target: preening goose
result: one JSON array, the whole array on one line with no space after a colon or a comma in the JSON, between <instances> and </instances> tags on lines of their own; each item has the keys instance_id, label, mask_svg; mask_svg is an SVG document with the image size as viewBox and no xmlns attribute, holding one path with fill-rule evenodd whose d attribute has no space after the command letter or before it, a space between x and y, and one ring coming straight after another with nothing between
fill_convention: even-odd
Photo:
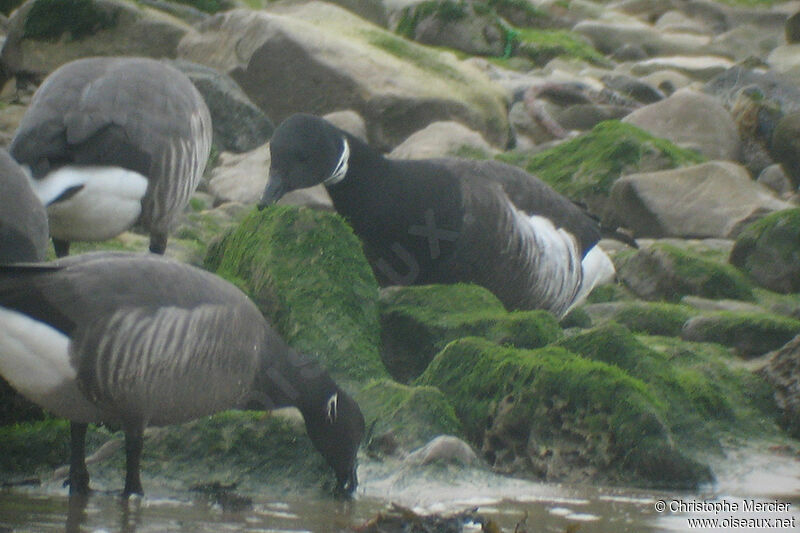
<instances>
[{"instance_id":1,"label":"preening goose","mask_svg":"<svg viewBox=\"0 0 800 533\"><path fill-rule=\"evenodd\" d=\"M546 308L560 317L586 296L596 284L610 280L614 274L613 263L597 245L601 235L596 221L541 181L518 168L495 161L477 161L454 158L419 160L394 160L386 158L359 139L314 116L299 113L286 119L275 131L270 143L271 157L270 176L259 206L271 204L292 190L324 183L338 212L346 218L365 245L365 252L381 285L474 282L491 290L510 309Z\"/></svg>"},{"instance_id":2,"label":"preening goose","mask_svg":"<svg viewBox=\"0 0 800 533\"><path fill-rule=\"evenodd\" d=\"M26 174L4 149L0 149L0 264L24 261L43 261L46 255L48 240L48 224L45 209L30 187Z\"/></svg>"},{"instance_id":3,"label":"preening goose","mask_svg":"<svg viewBox=\"0 0 800 533\"><path fill-rule=\"evenodd\" d=\"M350 493L356 488L356 453L364 431L364 420L357 404L317 363L290 348L268 324L253 303L234 286L208 272L155 255L105 252L73 256L50 263L0 266L0 372L21 394L57 415L72 420L70 471L70 492L86 493L89 482L84 447L87 422L103 422L121 427L125 433L127 467L124 494L142 493L139 463L145 427L179 423L230 408L272 408L292 405L300 409L311 441L334 470L340 490Z\"/></svg>"},{"instance_id":4,"label":"preening goose","mask_svg":"<svg viewBox=\"0 0 800 533\"><path fill-rule=\"evenodd\" d=\"M10 145L10 153L20 164L28 166L33 177L34 190L48 210L51 236L59 256L67 255L70 241L96 241L111 238L138 223L150 234L150 251L164 253L170 228L198 185L210 151L212 131L209 111L201 96L186 76L172 67L152 59L123 57L83 58L66 64L49 75L38 89Z\"/></svg>"}]
</instances>

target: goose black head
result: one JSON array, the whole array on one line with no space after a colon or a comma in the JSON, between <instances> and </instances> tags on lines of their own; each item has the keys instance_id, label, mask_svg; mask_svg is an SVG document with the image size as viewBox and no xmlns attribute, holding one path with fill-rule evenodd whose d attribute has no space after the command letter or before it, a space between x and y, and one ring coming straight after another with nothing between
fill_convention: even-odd
<instances>
[{"instance_id":1,"label":"goose black head","mask_svg":"<svg viewBox=\"0 0 800 533\"><path fill-rule=\"evenodd\" d=\"M336 388L309 407L302 409L308 435L314 445L332 468L337 478L337 493L347 496L354 492L358 483L356 471L357 467L357 452L363 438L365 427L364 419L357 402L341 389Z\"/></svg>"},{"instance_id":2,"label":"goose black head","mask_svg":"<svg viewBox=\"0 0 800 533\"><path fill-rule=\"evenodd\" d=\"M288 118L276 129L270 142L271 161L268 182L258 206L261 208L276 202L288 192L313 186L322 183L330 185L342 180L347 171L349 155L349 147L345 134L321 118L306 114L295 114Z\"/></svg>"}]
</instances>

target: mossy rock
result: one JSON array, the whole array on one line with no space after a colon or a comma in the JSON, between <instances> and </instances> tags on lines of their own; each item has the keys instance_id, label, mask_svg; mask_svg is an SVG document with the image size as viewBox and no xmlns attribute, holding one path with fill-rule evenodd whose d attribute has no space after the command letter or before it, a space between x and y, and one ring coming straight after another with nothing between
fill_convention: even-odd
<instances>
[{"instance_id":1,"label":"mossy rock","mask_svg":"<svg viewBox=\"0 0 800 533\"><path fill-rule=\"evenodd\" d=\"M646 170L650 171L670 169L702 162L703 158L695 152L681 148L664 139L658 138L632 125L613 120L599 123L590 131L550 149L531 156L524 154L504 154L497 158L509 163L518 165L547 182L558 191L570 198L591 201L607 197L614 182L622 175Z\"/></svg>"},{"instance_id":2,"label":"mossy rock","mask_svg":"<svg viewBox=\"0 0 800 533\"><path fill-rule=\"evenodd\" d=\"M581 60L600 66L611 66L610 62L583 37L570 31L542 29L517 28L512 31L515 54L529 59L536 65L543 66L551 60L558 57Z\"/></svg>"},{"instance_id":3,"label":"mossy rock","mask_svg":"<svg viewBox=\"0 0 800 533\"><path fill-rule=\"evenodd\" d=\"M206 268L233 282L249 294L265 316L290 345L299 350L319 357L336 379L359 382L386 376L379 353L378 285L362 252L361 244L341 217L332 213L288 206L275 206L262 210L252 210L237 227L209 249L205 264Z\"/></svg>"},{"instance_id":4,"label":"mossy rock","mask_svg":"<svg viewBox=\"0 0 800 533\"><path fill-rule=\"evenodd\" d=\"M670 430L684 442L698 448L719 446L720 433L744 433L746 427L755 434L764 430L759 423L764 417L775 417L774 403L764 401L757 391L765 392L765 382L751 373L736 367L734 357L721 347L707 346L659 336L638 337L625 327L614 322L564 339L557 344L588 359L613 365L645 383L650 391L667 404L665 419Z\"/></svg>"},{"instance_id":5,"label":"mossy rock","mask_svg":"<svg viewBox=\"0 0 800 533\"><path fill-rule=\"evenodd\" d=\"M696 315L697 311L685 305L656 302L631 302L622 306L613 315L613 320L625 326L633 332L654 335L679 336L683 326L690 318Z\"/></svg>"},{"instance_id":6,"label":"mossy rock","mask_svg":"<svg viewBox=\"0 0 800 533\"><path fill-rule=\"evenodd\" d=\"M800 207L773 213L748 226L737 236L735 244L730 256L730 263L744 271L760 285L773 291L781 293L800 293Z\"/></svg>"},{"instance_id":7,"label":"mossy rock","mask_svg":"<svg viewBox=\"0 0 800 533\"><path fill-rule=\"evenodd\" d=\"M399 287L384 291L380 301L381 327L381 354L384 364L392 376L399 381L406 382L420 375L436 354L450 341L467 336L483 337L500 344L508 344L523 348L541 347L561 337L561 330L556 319L550 313L543 311L527 311L507 312L499 300L490 291L475 285L457 284Z\"/></svg>"},{"instance_id":8,"label":"mossy rock","mask_svg":"<svg viewBox=\"0 0 800 533\"><path fill-rule=\"evenodd\" d=\"M416 383L437 386L451 400L469 438L482 446L483 455L499 469L515 470L526 465L528 471L546 479L591 479L648 485L693 487L710 480L710 470L677 448L666 422L669 406L642 381L615 365L582 357L556 346L527 351L499 346L484 339L466 338L451 343L439 354Z\"/></svg>"},{"instance_id":9,"label":"mossy rock","mask_svg":"<svg viewBox=\"0 0 800 533\"><path fill-rule=\"evenodd\" d=\"M432 386L407 386L388 379L382 379L368 383L355 397L365 415L366 424L370 431L368 438L376 439L390 435L399 447L407 451L423 445L435 437L444 434L457 435L462 433L461 425L451 405L441 391Z\"/></svg>"},{"instance_id":10,"label":"mossy rock","mask_svg":"<svg viewBox=\"0 0 800 533\"><path fill-rule=\"evenodd\" d=\"M713 299L730 299L750 301L754 299L752 288L744 275L729 265L716 262L666 243L657 243L645 249L641 249L632 254L621 254L616 257L617 274L624 284L638 296L648 300L663 300L676 302L686 295L693 295Z\"/></svg>"},{"instance_id":11,"label":"mossy rock","mask_svg":"<svg viewBox=\"0 0 800 533\"><path fill-rule=\"evenodd\" d=\"M717 343L734 348L741 355L745 357L758 356L781 347L800 333L800 320L768 313L721 311L695 317L687 322L683 329L681 336L686 340Z\"/></svg>"}]
</instances>

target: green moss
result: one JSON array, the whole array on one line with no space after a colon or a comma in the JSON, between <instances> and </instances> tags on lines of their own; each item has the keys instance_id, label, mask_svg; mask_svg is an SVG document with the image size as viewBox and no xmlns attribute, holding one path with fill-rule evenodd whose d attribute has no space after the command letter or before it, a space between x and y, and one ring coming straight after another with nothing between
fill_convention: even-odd
<instances>
[{"instance_id":1,"label":"green moss","mask_svg":"<svg viewBox=\"0 0 800 533\"><path fill-rule=\"evenodd\" d=\"M43 420L0 427L0 442L2 442L3 452L0 456L0 473L14 477L34 474L58 467L69 462L70 429L68 420L47 418ZM107 430L90 426L87 436L87 450L89 454L112 435Z\"/></svg>"},{"instance_id":2,"label":"green moss","mask_svg":"<svg viewBox=\"0 0 800 533\"><path fill-rule=\"evenodd\" d=\"M677 301L684 295L694 295L714 299L724 298L750 301L754 299L752 288L745 276L730 265L707 259L696 254L666 243L657 243L646 249L642 249L630 255L618 256L616 262L617 270L621 277L635 292L639 291L641 296L650 299L662 299L670 301Z\"/></svg>"},{"instance_id":3,"label":"green moss","mask_svg":"<svg viewBox=\"0 0 800 533\"><path fill-rule=\"evenodd\" d=\"M800 208L794 208L773 213L749 225L738 235L730 257L730 263L741 269L766 288L783 293L800 292L800 239Z\"/></svg>"},{"instance_id":4,"label":"green moss","mask_svg":"<svg viewBox=\"0 0 800 533\"><path fill-rule=\"evenodd\" d=\"M167 0L171 2L188 5L206 13L216 13L231 8L234 4L227 0Z\"/></svg>"},{"instance_id":5,"label":"green moss","mask_svg":"<svg viewBox=\"0 0 800 533\"><path fill-rule=\"evenodd\" d=\"M800 320L768 313L722 311L699 316L687 323L683 333L684 337L692 341L713 342L735 348L739 353L745 356L760 355L779 348L800 333Z\"/></svg>"},{"instance_id":6,"label":"green moss","mask_svg":"<svg viewBox=\"0 0 800 533\"><path fill-rule=\"evenodd\" d=\"M460 83L468 84L469 82L459 71L441 60L439 54L436 50L425 47L382 30L365 29L360 32L368 43L403 60L411 63L423 70Z\"/></svg>"},{"instance_id":7,"label":"green moss","mask_svg":"<svg viewBox=\"0 0 800 533\"><path fill-rule=\"evenodd\" d=\"M452 402L469 438L475 442L483 441L485 431L495 422L492 418L499 403L504 403L503 418L514 426L514 430L529 449L538 450L528 457L535 462L545 455L559 455L559 447L568 443L579 448L580 462L600 471L609 479L668 485L692 485L709 479L709 469L690 459L674 446L669 430L664 422L669 404L656 396L645 383L615 365L578 356L560 347L550 347L533 350L521 350L498 346L484 339L467 338L452 342L437 356L417 383L438 386Z\"/></svg>"},{"instance_id":8,"label":"green moss","mask_svg":"<svg viewBox=\"0 0 800 533\"><path fill-rule=\"evenodd\" d=\"M39 40L56 40L65 33L69 33L71 40L78 40L103 30L113 27L116 23L115 16L97 7L93 0L37 0L30 9L24 22L23 37Z\"/></svg>"},{"instance_id":9,"label":"green moss","mask_svg":"<svg viewBox=\"0 0 800 533\"><path fill-rule=\"evenodd\" d=\"M497 298L487 290L479 286L458 284L454 285L436 285L398 288L388 292L380 299L381 321L382 357L385 365L394 378L403 382L416 377L423 372L434 355L450 341L467 336L480 336L501 344L507 344L525 348L541 347L561 337L561 330L554 316L544 311L527 311L507 312Z\"/></svg>"},{"instance_id":10,"label":"green moss","mask_svg":"<svg viewBox=\"0 0 800 533\"><path fill-rule=\"evenodd\" d=\"M15 9L25 1L23 0L0 0L0 13L1 13L7 16Z\"/></svg>"},{"instance_id":11,"label":"green moss","mask_svg":"<svg viewBox=\"0 0 800 533\"><path fill-rule=\"evenodd\" d=\"M413 40L416 32L416 28L420 21L432 16L439 20L446 21L456 21L467 17L467 6L463 0L456 2L452 0L428 0L417 4L406 7L401 12L401 16L396 28L396 32L402 36Z\"/></svg>"},{"instance_id":12,"label":"green moss","mask_svg":"<svg viewBox=\"0 0 800 533\"><path fill-rule=\"evenodd\" d=\"M625 326L634 332L655 335L678 336L685 322L697 313L688 306L665 303L643 303L637 302L625 306L614 315L614 320Z\"/></svg>"},{"instance_id":13,"label":"green moss","mask_svg":"<svg viewBox=\"0 0 800 533\"><path fill-rule=\"evenodd\" d=\"M571 32L563 30L547 30L515 28L513 38L517 53L530 59L537 65L542 66L556 57L565 57L584 60L597 65L606 66L610 64L606 58L584 39Z\"/></svg>"},{"instance_id":14,"label":"green moss","mask_svg":"<svg viewBox=\"0 0 800 533\"><path fill-rule=\"evenodd\" d=\"M529 157L521 154L499 155L498 159L520 166L544 180L560 192L572 198L584 198L599 195L606 196L614 182L622 175L633 172L646 163L650 163L655 159L663 160L662 168L672 168L701 162L703 158L695 152L680 148L664 139L658 138L632 125L616 121L604 121L597 125L592 130L553 148Z\"/></svg>"},{"instance_id":15,"label":"green moss","mask_svg":"<svg viewBox=\"0 0 800 533\"><path fill-rule=\"evenodd\" d=\"M320 357L335 377L360 381L385 375L379 356L378 288L372 272L363 255L360 243L344 220L336 214L288 206L276 206L260 211L255 209L231 232L210 249L205 264L208 269L236 283L246 291L282 336L296 349Z\"/></svg>"},{"instance_id":16,"label":"green moss","mask_svg":"<svg viewBox=\"0 0 800 533\"><path fill-rule=\"evenodd\" d=\"M438 388L427 386L407 386L385 379L371 382L356 395L356 400L364 413L367 427L371 427L371 437L377 437L391 432L402 447L409 449L422 445L438 435L445 434L457 435L461 433L461 425L456 416L452 406Z\"/></svg>"}]
</instances>

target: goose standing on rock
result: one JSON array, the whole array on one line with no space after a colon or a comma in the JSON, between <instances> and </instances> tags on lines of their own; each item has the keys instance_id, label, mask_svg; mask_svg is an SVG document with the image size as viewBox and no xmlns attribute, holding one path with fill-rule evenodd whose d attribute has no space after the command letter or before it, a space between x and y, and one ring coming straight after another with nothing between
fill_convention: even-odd
<instances>
[{"instance_id":1,"label":"goose standing on rock","mask_svg":"<svg viewBox=\"0 0 800 533\"><path fill-rule=\"evenodd\" d=\"M149 58L99 57L82 59L65 64L47 77L37 91L10 145L10 153L19 163L28 167L33 178L33 188L48 211L51 234L58 257L68 255L70 241L98 241L111 238L138 223L150 234L150 251L162 254L166 247L169 230L197 187L209 155L212 131L210 114L203 98L186 76L172 67Z\"/></svg>"},{"instance_id":2,"label":"goose standing on rock","mask_svg":"<svg viewBox=\"0 0 800 533\"><path fill-rule=\"evenodd\" d=\"M232 284L199 269L154 255L101 252L64 258L51 263L0 266L0 373L24 396L57 415L71 419L70 493L88 493L89 477L85 462L85 437L88 423L101 422L120 426L125 432L126 468L124 495L143 492L139 475L144 427L175 424L231 408L271 408L294 405L302 412L310 439L335 472L339 489L348 494L356 488L356 455L364 430L364 419L355 401L315 362L290 348L270 327L254 304Z\"/></svg>"},{"instance_id":3,"label":"goose standing on rock","mask_svg":"<svg viewBox=\"0 0 800 533\"><path fill-rule=\"evenodd\" d=\"M299 113L286 119L275 131L270 143L271 157L270 176L259 206L271 205L289 191L324 183L338 213L344 216L364 243L366 255L381 285L393 285L472 282L490 289L508 309L546 309L561 317L588 294L595 285L613 279L615 269L609 258L597 245L601 235L597 222L566 198L523 170L497 161L478 161L454 158L418 160L394 160L386 158L359 139L314 116Z\"/></svg>"},{"instance_id":4,"label":"goose standing on rock","mask_svg":"<svg viewBox=\"0 0 800 533\"><path fill-rule=\"evenodd\" d=\"M0 264L28 261L44 261L48 243L48 225L46 211L32 190L23 169L13 160L6 150L0 148Z\"/></svg>"}]
</instances>

